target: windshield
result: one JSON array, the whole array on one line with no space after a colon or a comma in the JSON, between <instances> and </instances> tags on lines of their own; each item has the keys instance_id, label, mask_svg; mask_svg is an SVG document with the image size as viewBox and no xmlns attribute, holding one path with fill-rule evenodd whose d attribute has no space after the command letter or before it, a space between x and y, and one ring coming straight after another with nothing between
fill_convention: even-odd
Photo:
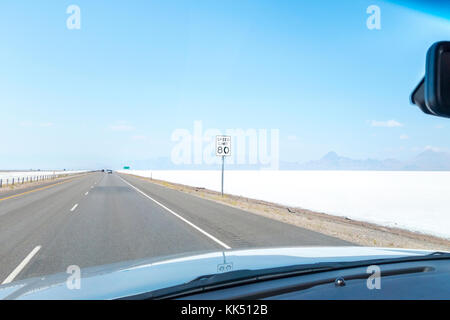
<instances>
[{"instance_id":1,"label":"windshield","mask_svg":"<svg viewBox=\"0 0 450 320\"><path fill-rule=\"evenodd\" d=\"M299 264L299 257L315 259L313 263L378 259L450 251L450 226L449 203L445 195L450 188L450 123L447 119L426 115L410 102L410 94L424 76L426 51L435 41L448 40L450 29L450 7L422 1L131 1L77 1L69 2L3 0L0 5L0 125L3 135L0 151L0 284L7 285L17 281L63 273L76 288L85 270L135 270L169 259L173 261L157 268L171 272L158 274L158 279L173 286L176 273L184 281L205 275ZM216 257L210 265L179 270L174 262L186 261L193 254ZM225 252L236 250L232 259L225 259Z\"/></svg>"}]
</instances>

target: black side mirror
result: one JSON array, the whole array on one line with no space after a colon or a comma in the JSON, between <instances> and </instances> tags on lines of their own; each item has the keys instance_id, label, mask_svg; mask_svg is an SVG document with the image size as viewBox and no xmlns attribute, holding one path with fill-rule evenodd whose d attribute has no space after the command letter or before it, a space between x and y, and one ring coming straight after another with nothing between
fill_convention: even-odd
<instances>
[{"instance_id":1,"label":"black side mirror","mask_svg":"<svg viewBox=\"0 0 450 320\"><path fill-rule=\"evenodd\" d=\"M425 76L413 92L411 96L411 102L419 106L422 111L428 114L443 117L450 117L450 42L443 41L433 44L428 50L426 58L426 71Z\"/></svg>"}]
</instances>

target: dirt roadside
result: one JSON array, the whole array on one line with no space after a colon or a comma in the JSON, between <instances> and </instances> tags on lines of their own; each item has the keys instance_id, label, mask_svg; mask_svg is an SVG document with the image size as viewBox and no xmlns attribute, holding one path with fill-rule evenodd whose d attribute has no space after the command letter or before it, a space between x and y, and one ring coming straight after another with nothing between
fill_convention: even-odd
<instances>
[{"instance_id":1,"label":"dirt roadside","mask_svg":"<svg viewBox=\"0 0 450 320\"><path fill-rule=\"evenodd\" d=\"M132 176L153 183L226 205L244 210L256 214L318 232L352 242L358 245L367 246L420 249L437 250L441 250L450 251L450 240L397 228L386 227L374 224L331 215L324 213L312 211L300 208L288 207L279 204L227 194L222 197L219 192L206 189L178 184L165 181L147 178L129 174Z\"/></svg>"}]
</instances>

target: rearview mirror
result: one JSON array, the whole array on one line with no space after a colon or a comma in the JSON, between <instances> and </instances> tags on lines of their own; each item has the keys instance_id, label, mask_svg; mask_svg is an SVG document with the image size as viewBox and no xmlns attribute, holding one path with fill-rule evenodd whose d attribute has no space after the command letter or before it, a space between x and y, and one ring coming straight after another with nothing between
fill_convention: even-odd
<instances>
[{"instance_id":1,"label":"rearview mirror","mask_svg":"<svg viewBox=\"0 0 450 320\"><path fill-rule=\"evenodd\" d=\"M420 107L423 112L437 116L450 118L450 42L443 41L433 44L428 50L426 58L426 69L425 76L413 92L411 96L411 101Z\"/></svg>"}]
</instances>

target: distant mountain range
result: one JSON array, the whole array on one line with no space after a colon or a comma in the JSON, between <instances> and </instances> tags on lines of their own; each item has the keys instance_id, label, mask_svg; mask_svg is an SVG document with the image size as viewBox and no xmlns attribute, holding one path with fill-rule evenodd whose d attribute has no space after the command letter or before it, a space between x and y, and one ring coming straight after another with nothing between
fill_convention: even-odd
<instances>
[{"instance_id":1,"label":"distant mountain range","mask_svg":"<svg viewBox=\"0 0 450 320\"><path fill-rule=\"evenodd\" d=\"M407 161L402 161L390 158L382 160L372 159L356 159L340 156L335 152L329 152L320 159L306 162L288 162L280 161L279 170L368 170L391 171L450 171L450 154L445 152L439 152L430 149L422 152L413 158ZM210 170L219 169L219 165L176 165L171 162L169 158L162 157L154 159L134 161L127 163L132 169L143 170ZM257 170L261 169L261 165L227 165L227 170Z\"/></svg>"},{"instance_id":2,"label":"distant mountain range","mask_svg":"<svg viewBox=\"0 0 450 320\"><path fill-rule=\"evenodd\" d=\"M402 161L390 158L384 160L370 159L358 160L340 156L334 152L330 152L318 160L301 163L285 163L280 164L280 168L286 170L369 170L392 171L450 171L450 154L445 152L439 152L431 150L425 150L412 159L407 161Z\"/></svg>"}]
</instances>

